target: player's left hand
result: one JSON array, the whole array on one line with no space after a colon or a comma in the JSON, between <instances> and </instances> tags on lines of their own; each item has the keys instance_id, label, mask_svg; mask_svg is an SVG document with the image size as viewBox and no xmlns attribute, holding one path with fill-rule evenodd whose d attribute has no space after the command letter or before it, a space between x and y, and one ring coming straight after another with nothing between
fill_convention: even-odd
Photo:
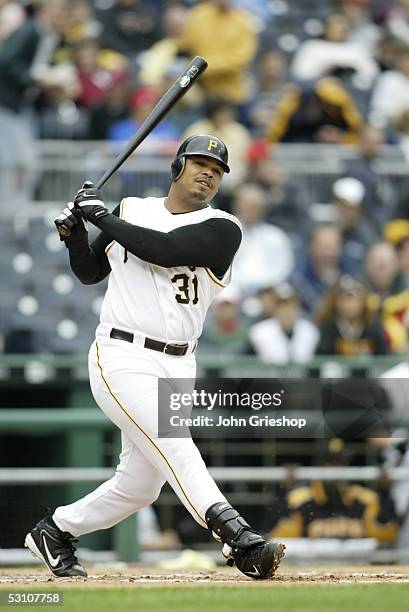
<instances>
[{"instance_id":1,"label":"player's left hand","mask_svg":"<svg viewBox=\"0 0 409 612\"><path fill-rule=\"evenodd\" d=\"M68 202L64 209L58 217L53 219L62 240L66 241L68 243L81 239L87 234L87 230L84 224L85 223L81 216L80 212L75 209L73 202Z\"/></svg>"},{"instance_id":2,"label":"player's left hand","mask_svg":"<svg viewBox=\"0 0 409 612\"><path fill-rule=\"evenodd\" d=\"M95 186L92 182L86 181L76 195L73 201L75 208L81 212L82 217L92 222L96 221L100 218L110 213L105 207L100 191Z\"/></svg>"}]
</instances>

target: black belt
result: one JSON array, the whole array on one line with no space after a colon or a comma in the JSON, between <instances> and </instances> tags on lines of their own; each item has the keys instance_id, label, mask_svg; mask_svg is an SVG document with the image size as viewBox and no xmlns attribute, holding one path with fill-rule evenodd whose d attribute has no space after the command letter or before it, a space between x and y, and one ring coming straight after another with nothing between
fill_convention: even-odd
<instances>
[{"instance_id":1,"label":"black belt","mask_svg":"<svg viewBox=\"0 0 409 612\"><path fill-rule=\"evenodd\" d=\"M177 345L163 342L159 341L146 337L144 343L144 347L149 349L154 350L175 356L182 356L186 354L189 348L189 344ZM110 338L123 340L128 342L133 343L134 337L133 333L122 330L116 328L112 328L110 334Z\"/></svg>"}]
</instances>

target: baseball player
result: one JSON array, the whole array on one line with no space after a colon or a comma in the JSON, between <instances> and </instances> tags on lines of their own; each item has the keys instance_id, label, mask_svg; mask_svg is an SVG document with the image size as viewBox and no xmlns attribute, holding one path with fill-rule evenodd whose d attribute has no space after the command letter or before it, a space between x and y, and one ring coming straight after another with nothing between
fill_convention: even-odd
<instances>
[{"instance_id":1,"label":"baseball player","mask_svg":"<svg viewBox=\"0 0 409 612\"><path fill-rule=\"evenodd\" d=\"M195 350L207 309L214 298L229 281L232 260L241 242L242 232L238 218L209 206L218 189L224 172L229 172L227 149L223 142L213 135L199 134L186 139L181 145L171 167L172 182L167 198L146 198L126 197L111 215L104 205L101 193L88 181L59 217L72 232L65 240L73 272L85 284L97 283L110 275L95 339L89 351L90 384L95 400L107 416L121 429L122 453L114 476L82 499L47 514L26 536L25 544L58 577L87 575L75 556L74 538L96 530L109 528L156 500L164 483L168 481L193 518L224 544L223 553L229 565L236 565L241 572L255 579L264 579L273 576L284 554L285 545L266 542L262 535L253 529L227 501L209 474L198 449L191 438L158 437L158 378L196 379ZM92 223L102 231L90 247L83 219Z\"/></svg>"}]
</instances>

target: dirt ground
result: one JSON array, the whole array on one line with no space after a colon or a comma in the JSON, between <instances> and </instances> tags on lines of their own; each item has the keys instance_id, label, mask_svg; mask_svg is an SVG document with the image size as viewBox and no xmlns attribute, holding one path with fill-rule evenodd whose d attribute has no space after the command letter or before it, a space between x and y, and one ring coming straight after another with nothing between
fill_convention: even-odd
<instances>
[{"instance_id":1,"label":"dirt ground","mask_svg":"<svg viewBox=\"0 0 409 612\"><path fill-rule=\"evenodd\" d=\"M116 586L120 587L135 586L151 587L155 586L202 585L209 583L221 585L244 584L258 586L296 584L331 584L354 583L358 584L371 583L409 583L409 566L374 566L356 567L334 566L330 568L316 566L311 568L284 565L277 573L273 580L265 581L255 581L239 574L237 570L226 568L203 572L169 572L152 567L131 566L125 569L93 569L88 567L89 574L88 578L67 578L59 579L51 576L41 568L0 568L0 588L20 587L41 588L48 587L52 588L99 587Z\"/></svg>"}]
</instances>

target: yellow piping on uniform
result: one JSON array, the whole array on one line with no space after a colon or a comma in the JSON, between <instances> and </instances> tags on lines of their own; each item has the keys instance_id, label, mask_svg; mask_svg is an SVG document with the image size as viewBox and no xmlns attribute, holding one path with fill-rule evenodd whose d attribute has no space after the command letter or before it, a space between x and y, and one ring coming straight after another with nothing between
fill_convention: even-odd
<instances>
[{"instance_id":1,"label":"yellow piping on uniform","mask_svg":"<svg viewBox=\"0 0 409 612\"><path fill-rule=\"evenodd\" d=\"M155 443L154 441L144 429L135 421L112 391L104 374L100 361L100 355L98 341L96 341L97 357L97 363L100 370L101 376L108 390L108 392L124 413L134 424L138 429L151 443L161 456L171 471L176 481L188 503L201 521L206 525L206 521L199 513L190 500L179 480L174 470L169 461L159 447Z\"/></svg>"},{"instance_id":2,"label":"yellow piping on uniform","mask_svg":"<svg viewBox=\"0 0 409 612\"><path fill-rule=\"evenodd\" d=\"M205 269L209 277L218 285L224 288L226 285L221 282L211 271L210 269L206 268Z\"/></svg>"}]
</instances>

